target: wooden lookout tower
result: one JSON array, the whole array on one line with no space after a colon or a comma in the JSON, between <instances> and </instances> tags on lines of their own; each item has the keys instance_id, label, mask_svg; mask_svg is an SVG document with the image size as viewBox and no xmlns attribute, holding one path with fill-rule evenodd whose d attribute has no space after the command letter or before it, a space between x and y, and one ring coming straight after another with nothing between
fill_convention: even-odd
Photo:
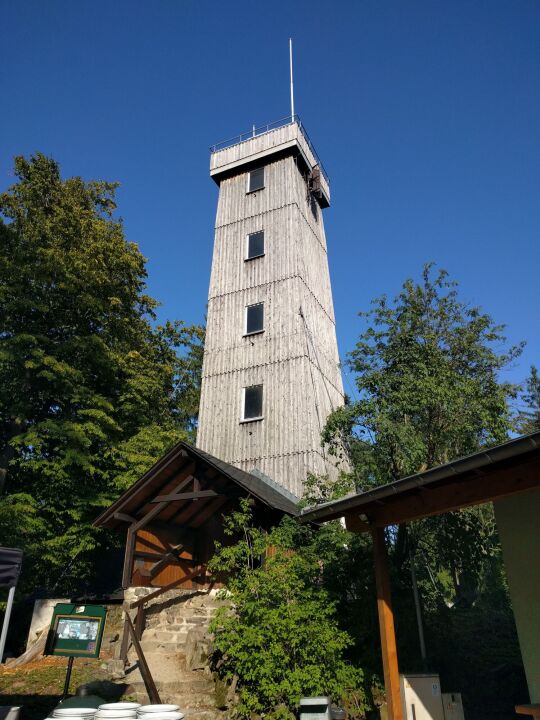
<instances>
[{"instance_id":1,"label":"wooden lookout tower","mask_svg":"<svg viewBox=\"0 0 540 720\"><path fill-rule=\"evenodd\" d=\"M223 517L238 507L241 497L249 500L256 526L269 530L285 515L298 516L298 502L308 473L335 477L339 471L321 446L321 433L328 415L344 402L337 347L322 210L330 204L330 188L325 172L299 119L293 116L212 149L210 175L220 187L209 297L197 447L181 442L164 455L148 472L97 518L94 525L127 534L123 576L125 623L118 656L127 665L132 641L142 672L146 666L145 652L158 672L165 666L162 653L169 652L177 674L178 656L188 658L188 646L204 641L198 634L211 615L216 582L206 569L218 543L226 542ZM145 685L150 698L158 695L147 667Z\"/></svg>"},{"instance_id":2,"label":"wooden lookout tower","mask_svg":"<svg viewBox=\"0 0 540 720\"><path fill-rule=\"evenodd\" d=\"M297 496L301 496L307 473L336 476L337 470L321 447L321 431L329 414L344 402L335 330L335 324L322 210L330 205L329 179L297 115L211 148L210 174L219 187L213 259L208 302L208 314L197 447L243 470L261 472Z\"/></svg>"}]
</instances>

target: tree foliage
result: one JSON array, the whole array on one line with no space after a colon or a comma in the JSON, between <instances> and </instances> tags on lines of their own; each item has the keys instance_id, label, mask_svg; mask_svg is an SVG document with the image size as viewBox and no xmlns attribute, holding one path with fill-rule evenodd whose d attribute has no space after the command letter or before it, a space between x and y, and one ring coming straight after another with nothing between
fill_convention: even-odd
<instances>
[{"instance_id":1,"label":"tree foliage","mask_svg":"<svg viewBox=\"0 0 540 720\"><path fill-rule=\"evenodd\" d=\"M0 196L0 480L5 489L0 505L0 518L18 512L25 516L25 536L20 538L0 519L1 544L21 544L26 551L25 573L33 582L49 585L71 558L95 551L97 537L90 524L100 510L175 441L193 434L197 410L203 333L202 327L188 327L179 321L155 327L156 301L145 292L145 260L136 245L125 240L122 222L114 216L116 183L85 181L78 177L62 179L57 162L40 154L15 158L16 183Z\"/></svg>"},{"instance_id":2,"label":"tree foliage","mask_svg":"<svg viewBox=\"0 0 540 720\"><path fill-rule=\"evenodd\" d=\"M458 298L456 285L442 269L435 275L433 266L429 264L424 267L422 282L407 280L393 305L384 297L374 301L372 310L362 314L368 325L350 356L350 366L356 374L356 383L360 397L334 414L327 426L324 438L337 449L343 437L352 457L357 485L361 487L388 482L476 451L482 446L500 442L507 438L512 423L507 399L515 396L517 387L499 381L499 371L520 354L521 345L502 353L497 350L505 342L504 329L478 308L468 306Z\"/></svg>"},{"instance_id":3,"label":"tree foliage","mask_svg":"<svg viewBox=\"0 0 540 720\"><path fill-rule=\"evenodd\" d=\"M536 366L531 366L530 374L526 381L524 390L522 393L522 399L524 407L518 415L517 422L517 427L522 434L528 434L540 430L540 378Z\"/></svg>"},{"instance_id":4,"label":"tree foliage","mask_svg":"<svg viewBox=\"0 0 540 720\"><path fill-rule=\"evenodd\" d=\"M211 571L218 576L227 578L227 591L223 593L230 603L218 611L211 628L215 635L215 663L218 671L227 681L237 676L239 699L235 714L246 718L261 714L270 718L291 718L301 696L330 695L335 699L353 703L356 711L363 710L362 673L343 660L343 653L352 642L347 634L338 628L334 604L323 586L323 571L317 545L310 530L287 518L276 529L266 533L254 527L247 501L242 501L241 509L225 519L225 532L233 542L219 547L211 565Z\"/></svg>"},{"instance_id":5,"label":"tree foliage","mask_svg":"<svg viewBox=\"0 0 540 720\"><path fill-rule=\"evenodd\" d=\"M421 283L408 279L392 305L385 296L375 301L371 310L363 315L368 323L349 359L356 376L359 399L340 409L329 419L324 436L334 450L345 444L351 454L355 486L364 488L402 478L507 439L512 423L508 400L516 396L517 387L500 381L499 372L521 352L521 345L501 353L505 340L504 329L478 308L468 306L458 298L456 283L442 270L435 274L432 264L424 266ZM473 511L449 514L411 526L412 534L400 527L395 544L396 563L401 567L419 543L430 546L433 564L440 570L450 571L456 595L468 594L477 587L482 568L476 561L479 555L488 556L496 543L492 514ZM452 552L448 552L450 537Z\"/></svg>"},{"instance_id":6,"label":"tree foliage","mask_svg":"<svg viewBox=\"0 0 540 720\"><path fill-rule=\"evenodd\" d=\"M505 350L504 329L478 308L469 306L459 299L456 285L444 271L436 272L430 263L424 269L421 281L407 280L393 303L384 297L374 301L371 311L361 314L367 325L350 357L359 397L331 415L322 437L336 454L346 447L351 461L351 477L358 490L393 481L507 440L514 424L508 401L516 396L518 388L500 380L500 371L521 354L521 345ZM497 616L506 643L512 641L512 647L501 648L500 656L510 657L507 672L516 674L517 641L502 565L501 551L491 506L485 505L388 529L394 602L398 626L399 655L410 670L422 671L410 574L412 561L415 565L425 618L428 655L431 664L456 679L469 659L454 646L453 657L448 657L449 640L440 628L454 627L457 635L464 628L485 626L478 608ZM370 619L364 615L363 626L355 626L352 617L346 625L355 639L358 660L366 667L366 656L361 647ZM369 582L350 584L350 606L362 607L366 603ZM350 543L359 567L366 567L366 542ZM533 374L528 387L527 403L534 409L535 383ZM476 688L476 701L488 700L489 690L483 695ZM484 668L484 676L493 670L489 663Z\"/></svg>"}]
</instances>

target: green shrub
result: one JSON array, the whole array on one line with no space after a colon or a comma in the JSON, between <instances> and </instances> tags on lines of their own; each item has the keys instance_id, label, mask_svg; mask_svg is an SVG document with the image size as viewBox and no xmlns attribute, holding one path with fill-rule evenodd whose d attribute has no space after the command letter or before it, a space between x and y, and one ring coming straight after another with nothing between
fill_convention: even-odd
<instances>
[{"instance_id":1,"label":"green shrub","mask_svg":"<svg viewBox=\"0 0 540 720\"><path fill-rule=\"evenodd\" d=\"M261 715L273 719L290 718L302 696L329 695L337 702L345 701L353 692L356 708L363 712L362 671L345 662L343 653L351 643L350 636L338 628L334 605L321 585L321 567L311 542L311 532L287 517L273 532L265 533L253 527L248 506L245 502L240 511L226 519L226 533L237 542L219 547L211 565L213 574L227 577L227 590L222 592L231 602L217 612L211 627L214 637L214 666L220 677L230 681L236 676L238 700L235 712L240 718Z\"/></svg>"}]
</instances>

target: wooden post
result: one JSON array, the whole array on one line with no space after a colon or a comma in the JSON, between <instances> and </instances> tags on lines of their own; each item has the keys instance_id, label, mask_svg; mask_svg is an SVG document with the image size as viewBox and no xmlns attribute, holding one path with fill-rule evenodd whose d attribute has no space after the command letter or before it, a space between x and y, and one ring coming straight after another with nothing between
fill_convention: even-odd
<instances>
[{"instance_id":1,"label":"wooden post","mask_svg":"<svg viewBox=\"0 0 540 720\"><path fill-rule=\"evenodd\" d=\"M403 720L403 714L401 698L396 642L391 597L387 552L384 531L383 527L375 527L371 532L373 538L378 612L381 642L384 677L388 711L388 720Z\"/></svg>"},{"instance_id":2,"label":"wooden post","mask_svg":"<svg viewBox=\"0 0 540 720\"><path fill-rule=\"evenodd\" d=\"M128 528L126 540L126 546L122 580L122 587L125 589L131 586L132 574L133 570L134 552L136 540L136 531L133 530L133 526Z\"/></svg>"},{"instance_id":3,"label":"wooden post","mask_svg":"<svg viewBox=\"0 0 540 720\"><path fill-rule=\"evenodd\" d=\"M157 689L138 639L137 634L134 627L128 612L126 614L126 620L128 629L139 660L139 669L151 704L161 704L161 700Z\"/></svg>"},{"instance_id":4,"label":"wooden post","mask_svg":"<svg viewBox=\"0 0 540 720\"><path fill-rule=\"evenodd\" d=\"M145 616L146 614L144 605L140 605L138 608L136 617L135 626L136 635L138 640L140 641L145 628Z\"/></svg>"},{"instance_id":5,"label":"wooden post","mask_svg":"<svg viewBox=\"0 0 540 720\"><path fill-rule=\"evenodd\" d=\"M120 646L119 657L126 667L127 666L129 643L129 630L127 616L129 612L129 608L127 606L124 611L126 615L123 626L122 635Z\"/></svg>"}]
</instances>

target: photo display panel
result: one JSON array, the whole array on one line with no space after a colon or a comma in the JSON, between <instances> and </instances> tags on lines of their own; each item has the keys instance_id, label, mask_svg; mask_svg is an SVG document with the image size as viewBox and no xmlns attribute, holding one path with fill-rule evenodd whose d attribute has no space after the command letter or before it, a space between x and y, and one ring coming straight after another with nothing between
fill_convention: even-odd
<instances>
[{"instance_id":1,"label":"photo display panel","mask_svg":"<svg viewBox=\"0 0 540 720\"><path fill-rule=\"evenodd\" d=\"M47 641L46 654L64 656L90 657L95 658L99 657L100 650L106 616L106 610L105 606L89 605L79 605L64 603L59 603L55 606Z\"/></svg>"}]
</instances>

